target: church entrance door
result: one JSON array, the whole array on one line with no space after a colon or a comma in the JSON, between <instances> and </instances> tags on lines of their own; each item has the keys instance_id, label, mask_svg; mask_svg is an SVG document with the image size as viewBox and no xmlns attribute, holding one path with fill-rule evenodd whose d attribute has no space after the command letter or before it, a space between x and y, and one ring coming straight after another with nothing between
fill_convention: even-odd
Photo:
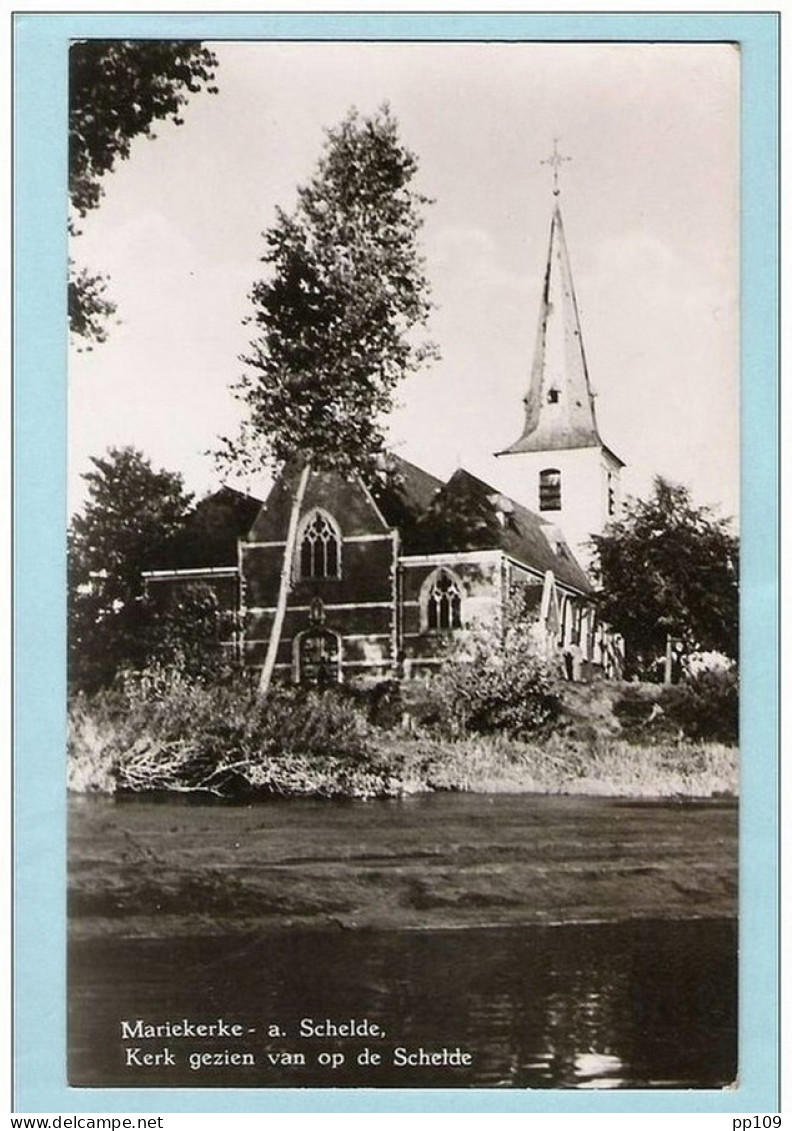
<instances>
[{"instance_id":1,"label":"church entrance door","mask_svg":"<svg viewBox=\"0 0 792 1131\"><path fill-rule=\"evenodd\" d=\"M298 683L316 686L327 686L340 681L340 641L337 633L321 628L314 628L301 633L297 639L296 674Z\"/></svg>"}]
</instances>

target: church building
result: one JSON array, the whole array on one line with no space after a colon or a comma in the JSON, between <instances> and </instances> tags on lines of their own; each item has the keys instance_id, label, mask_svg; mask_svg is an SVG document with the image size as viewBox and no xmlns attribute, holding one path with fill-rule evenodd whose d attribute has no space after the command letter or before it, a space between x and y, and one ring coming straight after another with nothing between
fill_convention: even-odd
<instances>
[{"instance_id":1,"label":"church building","mask_svg":"<svg viewBox=\"0 0 792 1131\"><path fill-rule=\"evenodd\" d=\"M524 422L518 439L497 454L501 482L497 488L459 468L446 483L396 455L388 458L376 483L319 471L309 474L302 506L286 611L276 659L275 675L299 683L354 682L413 677L437 669L449 637L476 623L495 623L516 594L530 619L537 651L571 678L620 674L621 644L598 619L595 591L585 569L590 559L587 540L619 512L621 460L604 444L599 433L558 196L556 152L554 202L532 368L524 403ZM297 469L285 469L262 504L241 495L228 511L230 523L224 561L183 561L144 574L147 593L155 600L170 601L185 583L209 585L235 628L228 644L251 670L262 666L274 620Z\"/></svg>"}]
</instances>

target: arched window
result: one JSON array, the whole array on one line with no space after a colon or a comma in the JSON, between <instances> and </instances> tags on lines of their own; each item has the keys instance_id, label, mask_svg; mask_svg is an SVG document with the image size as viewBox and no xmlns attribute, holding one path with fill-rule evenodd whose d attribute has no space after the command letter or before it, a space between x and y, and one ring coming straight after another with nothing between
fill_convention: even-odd
<instances>
[{"instance_id":1,"label":"arched window","mask_svg":"<svg viewBox=\"0 0 792 1131\"><path fill-rule=\"evenodd\" d=\"M339 578L341 570L341 542L340 533L334 520L324 512L316 510L310 513L303 521L300 532L299 543L299 577L304 578Z\"/></svg>"},{"instance_id":2,"label":"arched window","mask_svg":"<svg viewBox=\"0 0 792 1131\"><path fill-rule=\"evenodd\" d=\"M423 628L432 631L440 631L462 628L462 586L450 571L438 568L423 584L421 598L421 607Z\"/></svg>"},{"instance_id":3,"label":"arched window","mask_svg":"<svg viewBox=\"0 0 792 1131\"><path fill-rule=\"evenodd\" d=\"M561 509L561 474L559 469L550 468L541 471L539 475L539 511L556 511Z\"/></svg>"}]
</instances>

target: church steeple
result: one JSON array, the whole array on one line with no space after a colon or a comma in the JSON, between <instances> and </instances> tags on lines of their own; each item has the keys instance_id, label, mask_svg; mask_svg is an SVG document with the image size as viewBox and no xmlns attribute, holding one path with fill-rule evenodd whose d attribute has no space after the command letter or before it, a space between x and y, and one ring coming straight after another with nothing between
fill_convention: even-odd
<instances>
[{"instance_id":1,"label":"church steeple","mask_svg":"<svg viewBox=\"0 0 792 1131\"><path fill-rule=\"evenodd\" d=\"M499 479L506 492L542 515L547 521L560 527L581 564L587 567L591 554L590 534L599 533L618 515L620 504L620 473L623 463L603 442L599 432L559 200L558 169L564 160L555 145L553 155L543 163L552 166L554 202L533 359L527 392L523 398L524 423L517 441L498 453Z\"/></svg>"},{"instance_id":2,"label":"church steeple","mask_svg":"<svg viewBox=\"0 0 792 1131\"><path fill-rule=\"evenodd\" d=\"M556 198L551 222L549 243L530 381L524 398L525 418L521 436L500 454L592 447L602 444L597 425L594 398L590 385L575 293L560 207Z\"/></svg>"}]
</instances>

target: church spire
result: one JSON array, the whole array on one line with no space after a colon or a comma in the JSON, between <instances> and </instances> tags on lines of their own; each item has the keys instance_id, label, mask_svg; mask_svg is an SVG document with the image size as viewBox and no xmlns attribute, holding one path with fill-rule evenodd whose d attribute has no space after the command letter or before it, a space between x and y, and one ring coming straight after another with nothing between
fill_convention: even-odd
<instances>
[{"instance_id":1,"label":"church spire","mask_svg":"<svg viewBox=\"0 0 792 1131\"><path fill-rule=\"evenodd\" d=\"M561 162L569 159L560 156L555 145L553 155L542 163L552 165L554 174L554 204L534 355L528 390L524 398L525 420L522 432L517 441L500 454L568 449L602 445L597 425L593 394L591 390L559 200L558 171Z\"/></svg>"},{"instance_id":2,"label":"church spire","mask_svg":"<svg viewBox=\"0 0 792 1131\"><path fill-rule=\"evenodd\" d=\"M505 491L563 531L567 544L585 569L591 558L591 535L600 533L619 513L621 496L620 473L624 462L602 442L597 424L594 397L591 390L561 212L558 170L564 160L555 144L552 156L543 163L552 167L554 200L534 355L527 393L523 398L525 417L521 435L510 447L499 453L498 485Z\"/></svg>"}]
</instances>

